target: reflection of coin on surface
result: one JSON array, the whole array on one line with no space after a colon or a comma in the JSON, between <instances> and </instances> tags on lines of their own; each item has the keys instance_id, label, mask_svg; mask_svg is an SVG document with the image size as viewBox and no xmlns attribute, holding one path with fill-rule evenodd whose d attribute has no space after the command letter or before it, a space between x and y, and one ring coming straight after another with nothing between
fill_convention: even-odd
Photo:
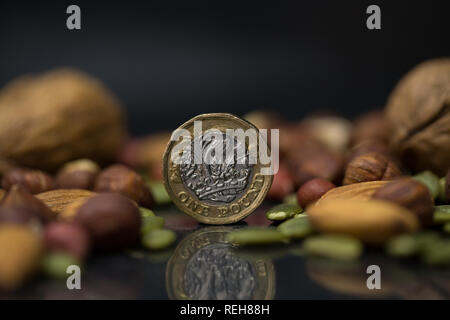
<instances>
[{"instance_id":1,"label":"reflection of coin on surface","mask_svg":"<svg viewBox=\"0 0 450 320\"><path fill-rule=\"evenodd\" d=\"M224 113L202 114L181 125L176 132L182 132L186 133L169 142L163 160L163 171L165 186L172 200L179 209L202 223L211 224L227 224L234 223L243 219L256 209L264 199L271 186L273 175L263 175L261 169L268 166L262 165L260 160L261 150L269 150L266 140L261 135L259 130L249 122L233 115ZM237 132L248 133L248 136L242 136ZM201 129L195 127L201 122Z\"/></svg>"},{"instance_id":2,"label":"reflection of coin on surface","mask_svg":"<svg viewBox=\"0 0 450 320\"><path fill-rule=\"evenodd\" d=\"M205 227L185 237L176 248L167 265L166 272L166 288L170 299L214 300L273 299L275 292L275 274L274 267L271 261L259 259L254 261L237 257L232 253L234 247L225 240L225 235L236 227Z\"/></svg>"}]
</instances>

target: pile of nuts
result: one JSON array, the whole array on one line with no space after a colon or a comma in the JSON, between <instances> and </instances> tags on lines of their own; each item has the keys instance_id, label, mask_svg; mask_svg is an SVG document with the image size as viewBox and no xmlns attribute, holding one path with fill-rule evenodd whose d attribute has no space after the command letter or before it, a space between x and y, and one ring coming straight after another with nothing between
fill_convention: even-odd
<instances>
[{"instance_id":1,"label":"pile of nuts","mask_svg":"<svg viewBox=\"0 0 450 320\"><path fill-rule=\"evenodd\" d=\"M41 272L53 277L67 278L66 267L74 264L80 266L94 252L139 247L149 250L158 250L170 246L175 240L175 232L164 229L164 219L156 216L151 209L158 204L168 202L159 171L161 163L149 165L138 161L136 155L126 150L135 142L127 142L122 108L117 99L97 80L81 72L70 69L58 69L40 75L24 76L14 80L0 91L0 290L13 290L19 288L34 274ZM161 160L163 151L156 150L166 136L162 135L163 139L149 141L153 147L148 151ZM149 148L147 143L138 150Z\"/></svg>"},{"instance_id":2,"label":"pile of nuts","mask_svg":"<svg viewBox=\"0 0 450 320\"><path fill-rule=\"evenodd\" d=\"M304 253L340 259L355 259L361 255L364 247L385 247L388 253L398 257L418 257L430 265L450 265L450 242L444 233L450 233L450 58L427 61L416 67L402 79L393 91L384 109L368 113L352 121L333 115L313 115L297 123L288 123L272 113L258 111L247 114L246 119L263 129L280 128L280 167L267 196L269 200L284 203L267 212L267 217L279 226L275 228L243 228L228 234L228 240L237 245L253 245L288 242L301 239ZM127 137L120 103L100 82L80 72L66 69L52 71L42 75L22 77L7 85L0 93L0 289L16 289L39 270L56 277L66 277L65 266L73 264L81 265L93 250L119 250L139 245L151 251L171 246L176 237L173 231L164 229L164 220L151 211L155 204L170 202L162 184L162 155L171 134L164 132L137 139ZM139 170L145 170L145 179Z\"/></svg>"},{"instance_id":3,"label":"pile of nuts","mask_svg":"<svg viewBox=\"0 0 450 320\"><path fill-rule=\"evenodd\" d=\"M246 118L269 128L280 127L280 170L275 176L268 198L274 201L287 203L304 210L301 214L288 215L286 211L293 212L296 208L275 207L268 212L267 218L276 224L285 219L275 230L293 239L303 238L319 233L303 242L304 253L337 258L356 258L361 254L363 245L379 248L385 246L388 253L403 257L419 256L426 263L437 265L450 265L450 241L447 235L450 227L450 58L427 61L419 65L401 79L389 98L385 109L370 112L351 122L335 116L321 115L306 118L298 124L284 123L279 118L264 112L253 112ZM235 240L245 238L245 230L240 230L229 236L237 246L244 243ZM260 229L261 243L267 243L264 235ZM423 246L423 238L432 239ZM259 244L253 237L252 244ZM269 228L274 239L273 228Z\"/></svg>"},{"instance_id":4,"label":"pile of nuts","mask_svg":"<svg viewBox=\"0 0 450 320\"><path fill-rule=\"evenodd\" d=\"M81 159L65 164L54 177L42 171L23 168L14 168L6 172L1 180L0 225L0 238L9 240L0 242L0 288L13 289L20 287L30 274L40 266L51 276L61 277L66 275L65 267L72 264L81 265L93 250L118 250L137 246L140 240L143 247L153 250L162 249L172 244L176 237L172 231L164 230L164 218L156 217L150 209L155 205L151 191L141 175L126 166L119 164L112 165L102 170L95 162L87 159Z\"/></svg>"}]
</instances>

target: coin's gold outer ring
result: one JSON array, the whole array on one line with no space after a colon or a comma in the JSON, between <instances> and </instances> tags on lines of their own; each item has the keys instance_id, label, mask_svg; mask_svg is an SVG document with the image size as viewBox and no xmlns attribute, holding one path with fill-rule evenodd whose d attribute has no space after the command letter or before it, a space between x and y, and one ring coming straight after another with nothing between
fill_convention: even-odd
<instances>
[{"instance_id":1,"label":"coin's gold outer ring","mask_svg":"<svg viewBox=\"0 0 450 320\"><path fill-rule=\"evenodd\" d=\"M226 240L226 234L237 229L233 226L206 226L186 236L177 246L174 252L167 263L166 268L166 288L169 299L174 300L192 300L185 290L184 283L187 264L191 258L196 252L209 245L220 243L228 243ZM257 287L253 297L254 300L272 300L275 296L276 278L274 266L272 260L262 259L256 259L252 260L248 260L253 266L256 272L257 283Z\"/></svg>"},{"instance_id":2,"label":"coin's gold outer ring","mask_svg":"<svg viewBox=\"0 0 450 320\"><path fill-rule=\"evenodd\" d=\"M202 223L219 225L236 223L249 215L262 203L270 189L273 179L273 175L261 175L259 172L262 167L259 162L253 166L253 175L245 194L235 201L227 205L211 205L197 200L185 187L181 181L175 183L174 180L180 179L178 171L175 167L171 160L171 153L172 149L177 142L170 140L167 146L163 158L163 174L165 187L174 204L183 212ZM244 130L253 129L259 133L259 129L249 122L234 115L226 113L211 113L196 116L183 124L178 128L188 130L193 137L193 127L194 121L202 121L203 127L203 132L209 129L214 128L221 130L226 129L236 129L240 128ZM258 134L258 143L262 140ZM270 152L269 145L266 149ZM230 126L225 126L227 122ZM168 171L172 170L172 174Z\"/></svg>"}]
</instances>

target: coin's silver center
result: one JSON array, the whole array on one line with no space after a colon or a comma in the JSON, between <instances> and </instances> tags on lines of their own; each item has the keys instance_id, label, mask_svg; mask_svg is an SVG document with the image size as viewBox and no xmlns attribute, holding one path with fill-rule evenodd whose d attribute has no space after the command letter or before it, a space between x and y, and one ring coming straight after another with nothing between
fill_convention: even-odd
<instances>
[{"instance_id":1,"label":"coin's silver center","mask_svg":"<svg viewBox=\"0 0 450 320\"><path fill-rule=\"evenodd\" d=\"M202 139L201 155L202 159L201 164L194 164L195 155L190 157L193 161L180 165L180 173L181 179L185 187L200 201L215 205L226 204L230 203L244 195L247 188L253 172L253 166L248 163L249 156L248 149L244 146L245 150L244 159L237 159L238 155L237 150L242 146L240 141L233 136L228 135L224 132L222 144L222 156L218 157L215 153L217 150L217 141L209 137L204 135L195 139ZM195 138L191 145L192 151L194 149Z\"/></svg>"}]
</instances>

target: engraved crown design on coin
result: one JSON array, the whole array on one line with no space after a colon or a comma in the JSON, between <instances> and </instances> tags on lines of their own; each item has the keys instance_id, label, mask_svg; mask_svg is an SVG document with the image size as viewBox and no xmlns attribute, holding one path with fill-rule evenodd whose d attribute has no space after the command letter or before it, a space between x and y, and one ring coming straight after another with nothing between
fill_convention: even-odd
<instances>
[{"instance_id":1,"label":"engraved crown design on coin","mask_svg":"<svg viewBox=\"0 0 450 320\"><path fill-rule=\"evenodd\" d=\"M210 202L218 204L231 202L244 193L252 174L252 166L248 164L248 150L245 149L244 159L237 159L236 152L240 145L238 140L224 133L223 136L223 151L221 164L217 162L218 157L214 154L218 142L207 134L197 139L201 139L202 143L201 164L196 164L193 159L190 163L180 165L180 172L181 178L186 187L201 200L209 200ZM193 149L194 140L191 146Z\"/></svg>"}]
</instances>

